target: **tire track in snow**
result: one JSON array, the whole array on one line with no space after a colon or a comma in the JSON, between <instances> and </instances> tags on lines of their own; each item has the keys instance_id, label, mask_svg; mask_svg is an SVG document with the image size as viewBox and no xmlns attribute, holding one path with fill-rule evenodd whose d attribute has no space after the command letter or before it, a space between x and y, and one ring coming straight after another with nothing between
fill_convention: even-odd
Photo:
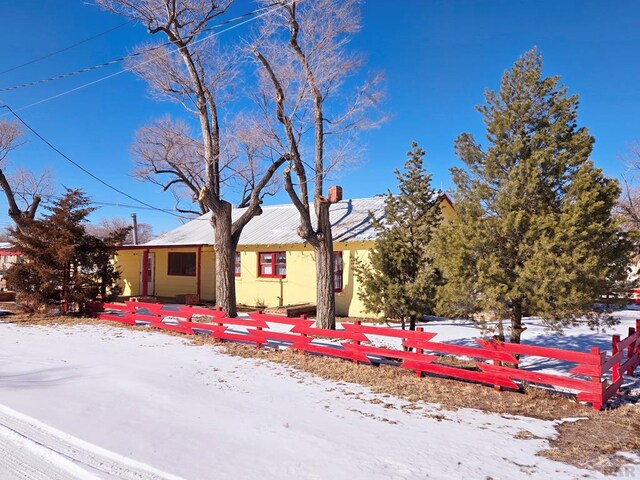
<instances>
[{"instance_id":1,"label":"tire track in snow","mask_svg":"<svg viewBox=\"0 0 640 480\"><path fill-rule=\"evenodd\" d=\"M138 480L183 480L182 478L79 439L47 425L37 420L0 405L0 478L14 480L59 480L76 479L80 480L109 479Z\"/></svg>"}]
</instances>

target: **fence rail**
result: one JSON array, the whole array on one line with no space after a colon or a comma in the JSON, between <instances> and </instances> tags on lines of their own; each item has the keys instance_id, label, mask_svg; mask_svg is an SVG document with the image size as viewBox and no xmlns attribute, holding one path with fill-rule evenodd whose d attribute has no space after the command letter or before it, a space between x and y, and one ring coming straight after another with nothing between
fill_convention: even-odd
<instances>
[{"instance_id":1,"label":"fence rail","mask_svg":"<svg viewBox=\"0 0 640 480\"><path fill-rule=\"evenodd\" d=\"M342 324L342 330L329 330L315 327L315 322L304 317L290 318L254 312L248 314L249 318L228 318L221 310L198 307L128 301L124 303L93 304L92 308L97 318L132 325L140 325L187 334L207 334L220 341L234 341L254 344L259 348L266 345L284 344L295 350L345 359L366 364L391 363L416 372L419 377L428 374L491 385L498 389L520 390L524 382L571 390L578 400L591 403L594 408L600 410L610 398L618 392L623 382L623 374L631 375L640 362L640 319L623 340L619 335L613 335L611 356L594 346L587 352L477 339L477 346L465 346L435 341L436 334L419 328L415 331L365 325L358 322ZM563 361L576 364L564 375L534 371L520 365L521 356L531 356ZM473 360L469 368L438 363L444 355ZM387 346L388 340L401 342L402 349Z\"/></svg>"}]
</instances>

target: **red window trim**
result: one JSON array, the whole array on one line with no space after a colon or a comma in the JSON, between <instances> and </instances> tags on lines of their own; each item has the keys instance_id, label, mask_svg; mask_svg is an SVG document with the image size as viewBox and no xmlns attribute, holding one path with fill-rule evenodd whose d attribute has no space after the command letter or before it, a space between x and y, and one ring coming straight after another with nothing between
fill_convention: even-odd
<instances>
[{"instance_id":1,"label":"red window trim","mask_svg":"<svg viewBox=\"0 0 640 480\"><path fill-rule=\"evenodd\" d=\"M197 275L197 268L198 270L197 261L197 254L194 252L166 252L168 253L167 258L167 275L169 276L192 277L196 277ZM182 274L170 273L170 262L169 258L171 254L179 254L183 255L186 254L190 254L194 255L194 258L196 261L194 274Z\"/></svg>"},{"instance_id":2,"label":"red window trim","mask_svg":"<svg viewBox=\"0 0 640 480\"><path fill-rule=\"evenodd\" d=\"M272 272L276 272L276 262L275 260L277 255L280 254L285 256L285 270L286 268L286 251L277 251L273 252L258 252L257 260L258 264L258 278L286 278L286 274L284 275L278 275L274 273L272 274L263 274L261 267L261 256L264 254L271 254L272 258L271 262Z\"/></svg>"},{"instance_id":3,"label":"red window trim","mask_svg":"<svg viewBox=\"0 0 640 480\"><path fill-rule=\"evenodd\" d=\"M241 256L240 252L236 251L235 254L234 259L236 268L238 265L240 268L240 272L235 272L235 276L238 277L242 276L241 275Z\"/></svg>"},{"instance_id":4,"label":"red window trim","mask_svg":"<svg viewBox=\"0 0 640 480\"><path fill-rule=\"evenodd\" d=\"M341 279L341 283L340 287L334 285L334 291L335 293L339 293L343 291L344 287L344 265L343 252L341 251L335 251L333 252L334 258L334 273L333 271L334 279L334 284L335 282L335 274L336 276L335 267L335 258L339 256L341 258L342 262Z\"/></svg>"}]
</instances>

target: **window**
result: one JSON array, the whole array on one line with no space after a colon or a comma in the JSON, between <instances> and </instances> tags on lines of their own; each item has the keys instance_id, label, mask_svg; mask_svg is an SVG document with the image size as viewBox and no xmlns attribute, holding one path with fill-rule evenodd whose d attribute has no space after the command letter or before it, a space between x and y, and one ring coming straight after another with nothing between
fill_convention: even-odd
<instances>
[{"instance_id":1,"label":"window","mask_svg":"<svg viewBox=\"0 0 640 480\"><path fill-rule=\"evenodd\" d=\"M272 252L268 253L259 253L259 277L271 277L282 278L286 276L286 256L285 252Z\"/></svg>"},{"instance_id":2,"label":"window","mask_svg":"<svg viewBox=\"0 0 640 480\"><path fill-rule=\"evenodd\" d=\"M183 252L168 252L168 275L185 276L196 276L196 256L195 252L181 253Z\"/></svg>"},{"instance_id":3,"label":"window","mask_svg":"<svg viewBox=\"0 0 640 480\"><path fill-rule=\"evenodd\" d=\"M241 257L240 252L235 252L235 276L237 277L241 276Z\"/></svg>"},{"instance_id":4,"label":"window","mask_svg":"<svg viewBox=\"0 0 640 480\"><path fill-rule=\"evenodd\" d=\"M343 270L344 266L343 261L343 252L334 252L334 284L335 292L341 292L343 289Z\"/></svg>"}]
</instances>

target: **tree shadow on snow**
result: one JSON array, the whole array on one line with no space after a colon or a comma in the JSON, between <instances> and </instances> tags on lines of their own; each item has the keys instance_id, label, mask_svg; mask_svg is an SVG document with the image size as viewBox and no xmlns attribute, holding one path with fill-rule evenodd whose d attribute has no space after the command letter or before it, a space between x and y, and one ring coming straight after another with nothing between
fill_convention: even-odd
<instances>
[{"instance_id":1,"label":"tree shadow on snow","mask_svg":"<svg viewBox=\"0 0 640 480\"><path fill-rule=\"evenodd\" d=\"M611 351L611 337L609 334L606 338L596 333L586 333L572 334L570 333L560 334L556 332L548 332L550 333L540 334L530 339L522 339L524 345L545 347L586 353L590 353L591 347L598 347L601 352ZM547 370L555 370L567 372L577 364L575 363L557 359L525 355L521 357L521 365L527 369L532 371ZM450 344L475 347L479 346L475 339L483 337L478 330L478 335L473 338L467 338L452 340L445 342Z\"/></svg>"},{"instance_id":2,"label":"tree shadow on snow","mask_svg":"<svg viewBox=\"0 0 640 480\"><path fill-rule=\"evenodd\" d=\"M19 388L30 388L49 387L56 386L68 383L82 376L77 372L77 368L65 367L51 367L13 373L0 372L0 390L14 389Z\"/></svg>"}]
</instances>

